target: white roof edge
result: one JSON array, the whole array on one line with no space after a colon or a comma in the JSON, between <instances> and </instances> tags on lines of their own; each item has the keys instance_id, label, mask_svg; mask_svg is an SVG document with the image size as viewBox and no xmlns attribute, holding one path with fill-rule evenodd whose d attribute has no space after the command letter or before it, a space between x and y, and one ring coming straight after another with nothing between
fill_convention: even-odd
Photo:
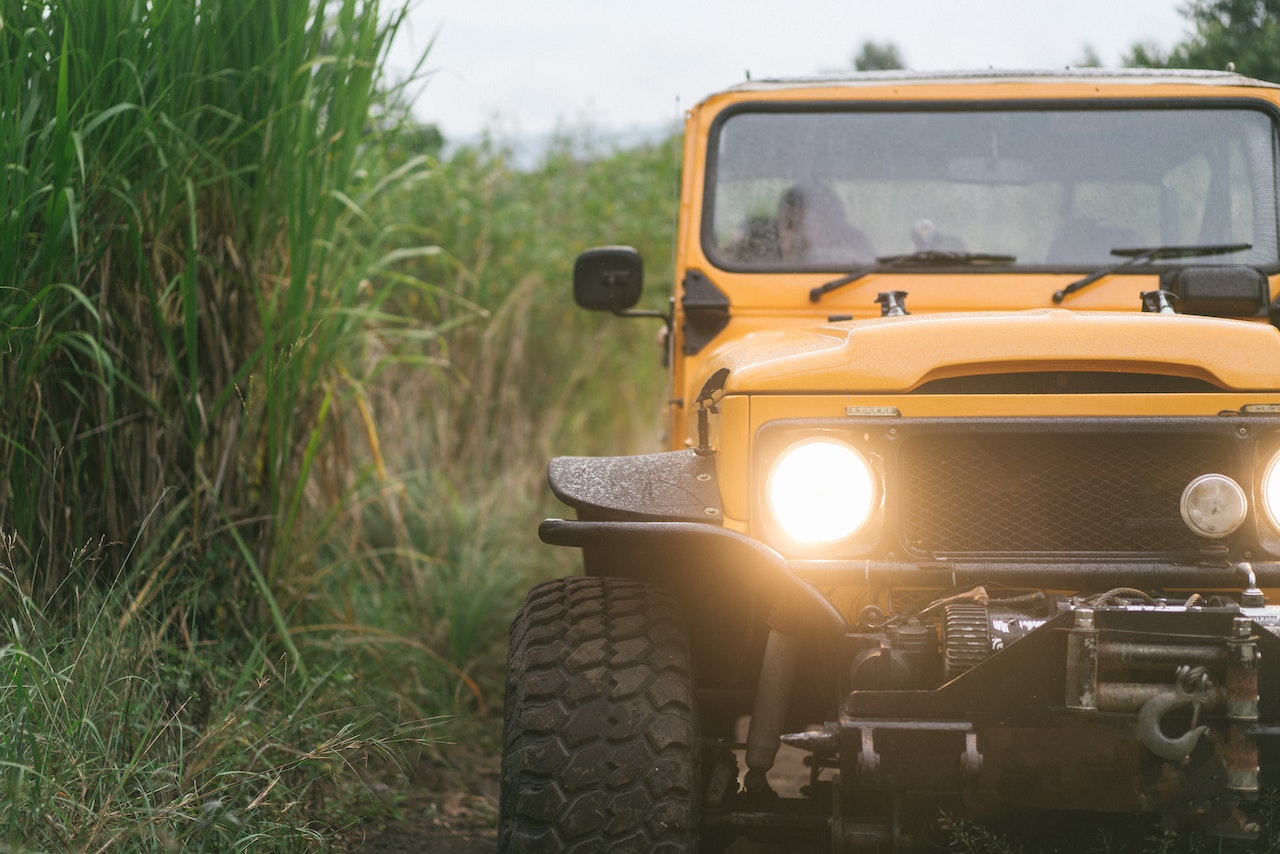
<instances>
[{"instance_id":1,"label":"white roof edge","mask_svg":"<svg viewBox=\"0 0 1280 854\"><path fill-rule=\"evenodd\" d=\"M1280 89L1280 84L1250 78L1231 71L1184 69L1110 68L1066 68L1058 70L981 69L948 71L875 71L801 77L770 78L749 80L730 87L727 91L765 91L802 88L849 87L894 84L942 84L1018 82L1035 83L1097 83L1217 85Z\"/></svg>"}]
</instances>

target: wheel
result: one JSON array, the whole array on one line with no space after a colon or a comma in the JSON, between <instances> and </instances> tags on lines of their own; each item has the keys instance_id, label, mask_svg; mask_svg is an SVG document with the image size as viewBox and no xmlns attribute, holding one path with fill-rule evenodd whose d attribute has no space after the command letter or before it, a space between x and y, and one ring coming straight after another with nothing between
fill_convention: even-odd
<instances>
[{"instance_id":1,"label":"wheel","mask_svg":"<svg viewBox=\"0 0 1280 854\"><path fill-rule=\"evenodd\" d=\"M682 620L668 597L646 584L619 579L566 578L533 587L511 627L506 690L498 850L505 852L692 852L697 850L697 746L690 657Z\"/></svg>"}]
</instances>

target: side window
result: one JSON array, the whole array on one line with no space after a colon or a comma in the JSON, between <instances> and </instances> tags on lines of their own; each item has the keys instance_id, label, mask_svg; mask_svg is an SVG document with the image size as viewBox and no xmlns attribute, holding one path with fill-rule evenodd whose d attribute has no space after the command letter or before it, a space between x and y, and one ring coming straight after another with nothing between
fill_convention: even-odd
<instances>
[{"instance_id":1,"label":"side window","mask_svg":"<svg viewBox=\"0 0 1280 854\"><path fill-rule=\"evenodd\" d=\"M778 202L787 185L782 180L744 180L733 182L721 182L717 188L716 230L713 238L715 247L728 260L741 263L757 263L766 264L780 260L777 218Z\"/></svg>"}]
</instances>

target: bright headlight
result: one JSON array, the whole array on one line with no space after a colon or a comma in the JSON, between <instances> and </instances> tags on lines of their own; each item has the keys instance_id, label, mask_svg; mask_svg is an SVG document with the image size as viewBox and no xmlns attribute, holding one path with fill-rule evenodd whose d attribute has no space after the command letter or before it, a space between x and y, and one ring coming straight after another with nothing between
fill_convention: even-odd
<instances>
[{"instance_id":1,"label":"bright headlight","mask_svg":"<svg viewBox=\"0 0 1280 854\"><path fill-rule=\"evenodd\" d=\"M1272 457L1267 466L1261 482L1261 502L1273 527L1280 531L1280 451Z\"/></svg>"},{"instance_id":2,"label":"bright headlight","mask_svg":"<svg viewBox=\"0 0 1280 854\"><path fill-rule=\"evenodd\" d=\"M810 439L791 446L776 459L769 474L766 491L769 512L785 535L802 544L818 544L835 542L852 535L871 517L877 498L876 479L867 460L849 445L830 439Z\"/></svg>"}]
</instances>

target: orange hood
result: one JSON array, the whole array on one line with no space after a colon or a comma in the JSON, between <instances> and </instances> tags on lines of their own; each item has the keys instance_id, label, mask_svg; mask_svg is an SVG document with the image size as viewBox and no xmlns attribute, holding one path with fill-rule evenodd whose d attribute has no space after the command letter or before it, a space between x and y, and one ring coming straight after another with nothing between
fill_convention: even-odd
<instances>
[{"instance_id":1,"label":"orange hood","mask_svg":"<svg viewBox=\"0 0 1280 854\"><path fill-rule=\"evenodd\" d=\"M729 343L709 358L708 373L725 366L731 370L725 389L728 393L905 392L931 380L967 375L1054 370L1135 372L1202 379L1228 390L1272 390L1280 388L1280 331L1268 324L1185 315L1122 313L1078 313L1063 309L1042 309L1018 312L915 315L755 333Z\"/></svg>"}]
</instances>

